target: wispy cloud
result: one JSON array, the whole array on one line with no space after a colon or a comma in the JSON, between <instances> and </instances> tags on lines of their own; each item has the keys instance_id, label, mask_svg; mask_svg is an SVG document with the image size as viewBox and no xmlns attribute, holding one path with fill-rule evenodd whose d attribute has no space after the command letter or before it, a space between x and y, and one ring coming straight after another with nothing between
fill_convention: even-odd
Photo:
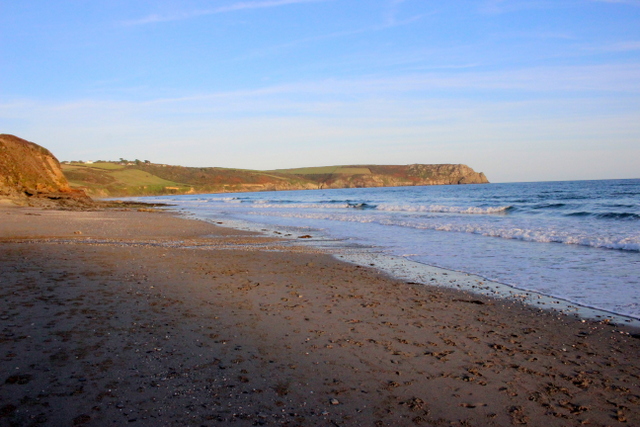
<instances>
[{"instance_id":1,"label":"wispy cloud","mask_svg":"<svg viewBox=\"0 0 640 427\"><path fill-rule=\"evenodd\" d=\"M607 45L592 47L587 48L586 50L598 52L609 52L613 53L639 51L640 49L640 41L623 41L614 43Z\"/></svg>"},{"instance_id":2,"label":"wispy cloud","mask_svg":"<svg viewBox=\"0 0 640 427\"><path fill-rule=\"evenodd\" d=\"M407 0L390 0L389 4L387 5L387 9L385 15L385 21L389 24L394 24L397 20L397 16L399 12L400 5Z\"/></svg>"},{"instance_id":3,"label":"wispy cloud","mask_svg":"<svg viewBox=\"0 0 640 427\"><path fill-rule=\"evenodd\" d=\"M576 93L587 91L619 93L640 93L640 63L632 64L579 65L571 66L544 66L519 69L494 71L483 71L472 66L460 68L457 73L452 69L403 75L392 77L375 77L351 79L333 79L285 84L263 88L257 91L243 92L241 94L264 95L289 94L303 96L336 97L342 95L346 97L363 95L379 97L398 96L403 93L419 96L421 92L460 90L467 91L505 90L515 95L514 91L530 93Z\"/></svg>"},{"instance_id":4,"label":"wispy cloud","mask_svg":"<svg viewBox=\"0 0 640 427\"><path fill-rule=\"evenodd\" d=\"M502 38L515 39L513 38L530 39L535 39L542 40L549 39L570 40L574 40L578 38L576 36L568 32L561 32L539 31L520 31L516 32L512 32L498 33L496 35Z\"/></svg>"},{"instance_id":5,"label":"wispy cloud","mask_svg":"<svg viewBox=\"0 0 640 427\"><path fill-rule=\"evenodd\" d=\"M544 9L562 6L564 2L560 0L548 1L550 0L487 0L480 6L480 12L490 14L497 14L513 12L524 10L537 9Z\"/></svg>"},{"instance_id":6,"label":"wispy cloud","mask_svg":"<svg viewBox=\"0 0 640 427\"><path fill-rule=\"evenodd\" d=\"M635 6L640 6L640 0L592 0L590 1L597 2L608 3L621 4L625 4Z\"/></svg>"},{"instance_id":7,"label":"wispy cloud","mask_svg":"<svg viewBox=\"0 0 640 427\"><path fill-rule=\"evenodd\" d=\"M584 7L584 0L495 0L483 0L479 8L480 12L486 14L500 14L516 12L527 10ZM640 0L586 0L595 3L605 3L640 7Z\"/></svg>"},{"instance_id":8,"label":"wispy cloud","mask_svg":"<svg viewBox=\"0 0 640 427\"><path fill-rule=\"evenodd\" d=\"M123 21L122 24L132 26L174 21L179 21L203 16L245 10L264 9L299 4L324 2L332 0L266 0L264 1L247 1L234 3L229 5L211 9L203 9L180 13L164 15L156 14L152 14L142 18L134 20Z\"/></svg>"},{"instance_id":9,"label":"wispy cloud","mask_svg":"<svg viewBox=\"0 0 640 427\"><path fill-rule=\"evenodd\" d=\"M397 20L367 27L358 28L339 31L302 38L260 49L251 51L245 54L233 58L234 61L251 59L263 57L289 50L289 49L317 42L342 38L381 31L412 24L420 20L424 15L417 15L401 21Z\"/></svg>"}]
</instances>

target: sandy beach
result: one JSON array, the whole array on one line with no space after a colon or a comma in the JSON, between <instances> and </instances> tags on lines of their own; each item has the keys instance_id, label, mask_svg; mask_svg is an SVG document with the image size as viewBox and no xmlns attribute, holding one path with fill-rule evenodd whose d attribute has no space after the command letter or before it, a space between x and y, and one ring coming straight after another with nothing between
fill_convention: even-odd
<instances>
[{"instance_id":1,"label":"sandy beach","mask_svg":"<svg viewBox=\"0 0 640 427\"><path fill-rule=\"evenodd\" d=\"M398 281L374 269L345 263L309 247L285 245L275 238L176 217L171 214L130 210L63 211L0 206L0 426L136 425L141 426L223 425L348 426L509 426L595 426L640 425L640 334L627 326L587 321L522 305L517 301L498 300L441 287Z\"/></svg>"}]
</instances>

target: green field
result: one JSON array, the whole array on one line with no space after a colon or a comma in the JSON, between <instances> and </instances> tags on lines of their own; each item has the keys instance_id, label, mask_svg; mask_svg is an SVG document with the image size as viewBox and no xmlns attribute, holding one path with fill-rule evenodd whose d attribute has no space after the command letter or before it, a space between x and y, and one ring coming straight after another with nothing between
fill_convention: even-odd
<instances>
[{"instance_id":1,"label":"green field","mask_svg":"<svg viewBox=\"0 0 640 427\"><path fill-rule=\"evenodd\" d=\"M258 188L307 188L317 186L334 176L351 176L372 175L371 171L368 167L343 166L311 167L269 171L260 171L241 169L211 168L192 168L151 164L124 165L118 162L102 162L90 163L73 162L62 165L63 172L73 187L85 189L91 196L98 197L171 194L193 192L213 192L240 191Z\"/></svg>"},{"instance_id":2,"label":"green field","mask_svg":"<svg viewBox=\"0 0 640 427\"><path fill-rule=\"evenodd\" d=\"M304 168L284 169L269 171L266 172L273 172L286 174L305 175L335 174L358 175L366 175L371 174L370 168L362 167L334 166L327 166L323 167L310 167Z\"/></svg>"},{"instance_id":3,"label":"green field","mask_svg":"<svg viewBox=\"0 0 640 427\"><path fill-rule=\"evenodd\" d=\"M180 186L181 184L163 179L143 171L136 169L124 169L111 172L111 176L117 179L121 183L126 186L148 186L152 185L159 186Z\"/></svg>"},{"instance_id":4,"label":"green field","mask_svg":"<svg viewBox=\"0 0 640 427\"><path fill-rule=\"evenodd\" d=\"M124 165L112 162L99 162L90 164L84 163L73 162L68 165L63 165L70 167L83 167L100 169L107 170L113 170L124 169L125 167Z\"/></svg>"},{"instance_id":5,"label":"green field","mask_svg":"<svg viewBox=\"0 0 640 427\"><path fill-rule=\"evenodd\" d=\"M178 192L183 193L191 190L192 186L161 178L157 176L132 166L127 166L110 162L103 162L91 164L78 163L62 164L62 170L72 187L85 189L90 195L103 197L110 196L145 195L152 195Z\"/></svg>"}]
</instances>

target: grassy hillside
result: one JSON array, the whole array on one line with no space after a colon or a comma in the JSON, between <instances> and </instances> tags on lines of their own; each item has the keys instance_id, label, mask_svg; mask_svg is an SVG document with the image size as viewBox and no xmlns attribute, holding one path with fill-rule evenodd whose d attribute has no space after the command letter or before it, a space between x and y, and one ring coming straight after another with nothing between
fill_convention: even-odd
<instances>
[{"instance_id":1,"label":"grassy hillside","mask_svg":"<svg viewBox=\"0 0 640 427\"><path fill-rule=\"evenodd\" d=\"M63 172L72 187L85 189L90 195L100 197L138 195L150 195L192 192L192 186L179 183L161 178L157 176L134 167L108 162L92 164L85 164L75 163L62 165Z\"/></svg>"},{"instance_id":2,"label":"grassy hillside","mask_svg":"<svg viewBox=\"0 0 640 427\"><path fill-rule=\"evenodd\" d=\"M305 168L283 169L270 171L275 173L305 175L313 175L336 174L356 175L359 174L367 175L372 173L368 167L346 166L326 166L324 167L309 167Z\"/></svg>"},{"instance_id":3,"label":"grassy hillside","mask_svg":"<svg viewBox=\"0 0 640 427\"><path fill-rule=\"evenodd\" d=\"M62 164L62 169L72 187L84 189L90 196L97 197L199 193L213 193L255 191L366 187L476 183L487 182L483 174L478 174L465 165L427 165L391 166L367 165L315 167L262 171L211 167L207 168L199 168L164 165L138 161L134 163L126 162L105 162L87 163L75 162Z\"/></svg>"},{"instance_id":4,"label":"grassy hillside","mask_svg":"<svg viewBox=\"0 0 640 427\"><path fill-rule=\"evenodd\" d=\"M122 164L115 162L80 163L73 162L62 165L63 171L72 187L81 188L94 197L177 194L216 192L230 192L314 188L318 187L308 180L292 174L223 168L196 168L145 163L133 164Z\"/></svg>"}]
</instances>

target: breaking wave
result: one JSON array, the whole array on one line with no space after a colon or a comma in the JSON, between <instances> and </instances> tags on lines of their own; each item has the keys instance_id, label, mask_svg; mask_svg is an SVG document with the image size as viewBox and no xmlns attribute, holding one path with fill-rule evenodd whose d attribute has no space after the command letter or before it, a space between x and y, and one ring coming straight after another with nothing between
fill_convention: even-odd
<instances>
[{"instance_id":1,"label":"breaking wave","mask_svg":"<svg viewBox=\"0 0 640 427\"><path fill-rule=\"evenodd\" d=\"M437 205L422 205L376 204L364 202L344 201L328 201L312 203L298 203L287 201L258 200L249 202L252 207L266 209L291 209L302 210L325 209L345 209L374 210L386 212L414 212L437 213L468 214L478 215L499 214L503 214L515 209L511 206L487 207L468 207Z\"/></svg>"},{"instance_id":2,"label":"breaking wave","mask_svg":"<svg viewBox=\"0 0 640 427\"><path fill-rule=\"evenodd\" d=\"M486 207L462 207L438 205L421 206L401 205L390 205L381 204L377 209L382 211L399 212L419 212L442 213L469 214L475 214L480 215L485 214L500 214L508 212L514 209L512 206Z\"/></svg>"},{"instance_id":3,"label":"breaking wave","mask_svg":"<svg viewBox=\"0 0 640 427\"><path fill-rule=\"evenodd\" d=\"M375 223L386 226L392 226L428 230L476 234L491 237L541 243L557 243L607 249L630 251L640 251L640 235L618 236L598 236L583 230L565 230L557 228L543 228L520 227L515 224L510 226L505 224L473 223L462 221L455 222L399 218L392 215L388 216L337 214L313 212L266 212L254 211L246 213L251 215L276 216L287 218L322 220L359 223Z\"/></svg>"}]
</instances>

